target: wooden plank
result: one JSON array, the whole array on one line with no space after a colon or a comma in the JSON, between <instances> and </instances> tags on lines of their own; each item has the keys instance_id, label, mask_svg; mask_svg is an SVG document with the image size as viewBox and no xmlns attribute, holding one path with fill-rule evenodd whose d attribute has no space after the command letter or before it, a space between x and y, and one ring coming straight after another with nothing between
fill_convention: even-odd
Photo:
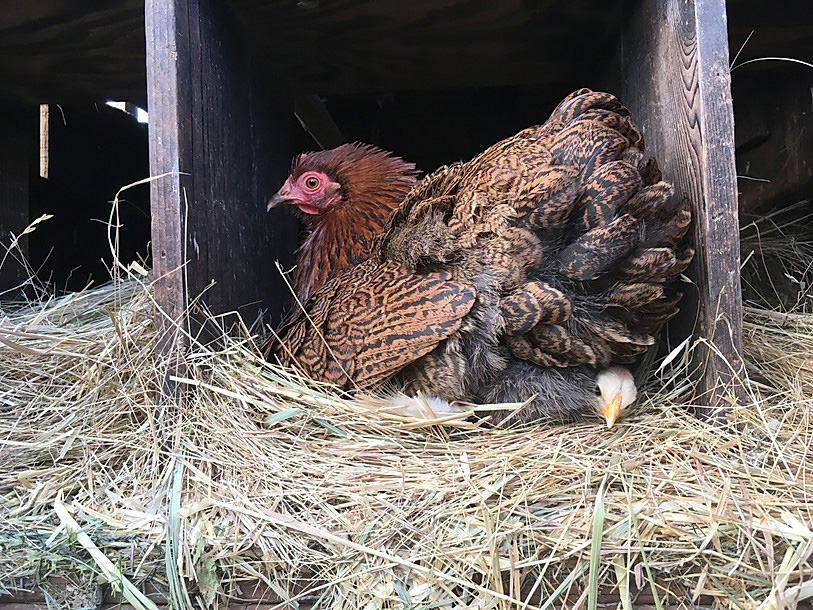
<instances>
[{"instance_id":1,"label":"wooden plank","mask_svg":"<svg viewBox=\"0 0 813 610\"><path fill-rule=\"evenodd\" d=\"M241 579L239 584L244 594L236 596L226 591L218 607L231 610L265 610L269 608L282 609L295 606L285 604L272 588L263 582ZM19 590L8 596L0 596L0 610L19 610L36 607L45 603L45 590L55 596L63 591L70 581L59 577L49 577L40 584L28 590ZM690 602L688 592L678 584L663 580L658 582L659 600L663 608L670 610L674 608L685 608L688 603L697 610L714 607L714 598L703 593ZM564 598L549 600L546 593L539 591L539 587L534 585L535 576L529 576L519 591L518 600L534 606L540 606L549 601L557 601L556 607L574 607L583 602L584 593L581 587L575 586L566 593ZM655 599L648 584L638 590L632 582L630 592L634 608L643 610L656 607ZM168 608L169 601L154 584L148 582L139 584L139 589L161 609ZM619 592L610 586L600 586L597 598L600 607L616 607L621 601ZM105 587L101 608L131 608L126 604L121 605L121 594ZM306 610L315 602L314 596L301 595L304 590L297 587L293 592L299 609ZM503 579L505 591L511 591L510 580L507 576ZM311 582L311 588L321 589L323 583ZM73 590L77 590L76 584L72 584ZM194 586L191 591L194 600Z\"/></svg>"},{"instance_id":2,"label":"wooden plank","mask_svg":"<svg viewBox=\"0 0 813 610\"><path fill-rule=\"evenodd\" d=\"M299 224L290 216L269 222L263 204L284 180L295 148L292 134L301 130L295 122L292 100L269 97L249 58L239 31L222 4L214 0L150 0L146 1L148 93L150 113L150 167L151 175L172 174L152 182L153 266L156 299L172 319L178 319L191 301L205 291L204 305L215 314L239 310L250 324L264 307L276 316L291 298L272 262L278 258L284 266L292 265Z\"/></svg>"},{"instance_id":3,"label":"wooden plank","mask_svg":"<svg viewBox=\"0 0 813 610\"><path fill-rule=\"evenodd\" d=\"M162 0L146 0L145 5L147 71L147 95L150 114L149 129L150 174L156 176L151 183L152 255L155 299L163 311L157 314L156 323L166 332L172 330L169 321L180 320L186 308L186 278L183 270L185 259L184 229L185 195L187 190L192 190L194 176L184 173L190 164L191 130L191 59L189 46L188 19L184 5ZM166 349L177 337L170 333L161 346Z\"/></svg>"},{"instance_id":4,"label":"wooden plank","mask_svg":"<svg viewBox=\"0 0 813 610\"><path fill-rule=\"evenodd\" d=\"M739 237L732 100L730 90L725 0L644 0L622 32L621 61L623 98L644 130L648 152L658 158L667 177L674 182L678 193L689 195L694 207L696 255L692 271L698 294L685 296L682 319L684 330L690 329L696 312L696 335L712 340L720 356L706 349L696 351L695 365L699 380L697 388L700 402L713 404L726 394L719 389L732 385L737 393L735 378L742 370L742 308L739 271Z\"/></svg>"},{"instance_id":5,"label":"wooden plank","mask_svg":"<svg viewBox=\"0 0 813 610\"><path fill-rule=\"evenodd\" d=\"M16 288L28 277L28 273L22 261L28 259L28 236L19 238L19 247L9 252L8 248L15 236L19 236L29 223L29 166L31 159L31 146L37 134L33 108L11 100L0 100L0 132L3 136L0 146L0 245L0 261L5 259L0 268L0 299L15 299L21 295Z\"/></svg>"}]
</instances>

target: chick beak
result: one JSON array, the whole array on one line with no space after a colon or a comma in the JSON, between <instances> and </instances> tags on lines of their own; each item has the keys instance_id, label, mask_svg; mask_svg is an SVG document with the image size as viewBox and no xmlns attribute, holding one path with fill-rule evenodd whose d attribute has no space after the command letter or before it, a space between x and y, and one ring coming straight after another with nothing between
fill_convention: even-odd
<instances>
[{"instance_id":1,"label":"chick beak","mask_svg":"<svg viewBox=\"0 0 813 610\"><path fill-rule=\"evenodd\" d=\"M622 399L622 394L618 391L611 402L601 407L599 411L602 416L605 420L608 428L612 428L618 417L620 415Z\"/></svg>"},{"instance_id":2,"label":"chick beak","mask_svg":"<svg viewBox=\"0 0 813 610\"><path fill-rule=\"evenodd\" d=\"M274 208L286 204L291 203L294 199L281 195L278 191L268 200L266 210L269 211Z\"/></svg>"}]
</instances>

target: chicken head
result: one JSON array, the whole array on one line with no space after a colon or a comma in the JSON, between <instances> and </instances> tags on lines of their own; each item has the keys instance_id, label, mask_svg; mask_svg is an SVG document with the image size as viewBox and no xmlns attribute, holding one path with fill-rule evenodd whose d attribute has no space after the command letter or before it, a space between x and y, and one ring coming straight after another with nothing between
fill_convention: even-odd
<instances>
[{"instance_id":1,"label":"chicken head","mask_svg":"<svg viewBox=\"0 0 813 610\"><path fill-rule=\"evenodd\" d=\"M267 204L267 211L284 204L294 205L304 214L314 216L322 214L338 202L340 198L339 192L341 185L322 171L308 171L297 176L291 175L277 193L270 198Z\"/></svg>"}]
</instances>

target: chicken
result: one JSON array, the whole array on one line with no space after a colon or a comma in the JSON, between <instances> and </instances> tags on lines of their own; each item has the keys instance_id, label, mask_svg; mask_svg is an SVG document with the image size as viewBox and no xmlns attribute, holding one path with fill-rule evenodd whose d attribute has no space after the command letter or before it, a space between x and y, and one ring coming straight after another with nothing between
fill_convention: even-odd
<instances>
[{"instance_id":1,"label":"chicken","mask_svg":"<svg viewBox=\"0 0 813 610\"><path fill-rule=\"evenodd\" d=\"M564 422L580 419L586 414L594 413L604 419L608 428L612 427L620 416L637 399L637 389L632 374L624 367L614 366L598 371L586 366L560 367L540 367L532 363L513 358L497 379L485 385L478 395L478 400L485 403L513 402L522 403L532 396L537 397L516 413L498 412L492 421L505 425L515 421L519 423L540 420L552 420Z\"/></svg>"},{"instance_id":2,"label":"chicken","mask_svg":"<svg viewBox=\"0 0 813 610\"><path fill-rule=\"evenodd\" d=\"M368 256L373 239L382 229L387 219L415 183L418 174L414 165L370 145L358 144L346 144L329 151L320 151L300 155L294 159L289 176L280 190L268 201L267 210L285 204L294 206L311 229L299 247L293 285L298 298L303 301L336 273L363 260ZM354 205L345 205L350 200Z\"/></svg>"},{"instance_id":3,"label":"chicken","mask_svg":"<svg viewBox=\"0 0 813 610\"><path fill-rule=\"evenodd\" d=\"M294 365L311 377L350 390L378 387L389 382L447 401L517 401L537 395L527 408L504 420L571 419L595 412L611 425L635 399L635 388L630 371L613 365L632 362L652 345L659 328L676 314L679 297L672 286L694 255L686 235L692 218L688 200L674 198L671 186L663 182L655 160L643 162L643 138L618 100L610 94L579 90L560 103L547 122L494 145L473 160L441 168L415 186L390 217L364 261L346 267L311 296L278 331L281 338L267 347L283 365ZM345 214L366 216L365 197L358 192L342 204Z\"/></svg>"}]
</instances>

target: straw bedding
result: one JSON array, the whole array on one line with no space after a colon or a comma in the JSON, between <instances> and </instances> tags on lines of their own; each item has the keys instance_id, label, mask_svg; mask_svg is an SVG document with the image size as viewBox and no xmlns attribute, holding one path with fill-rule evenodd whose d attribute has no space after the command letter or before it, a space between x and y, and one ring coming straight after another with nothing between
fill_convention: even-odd
<instances>
[{"instance_id":1,"label":"straw bedding","mask_svg":"<svg viewBox=\"0 0 813 610\"><path fill-rule=\"evenodd\" d=\"M258 584L294 606L308 602L323 608L430 608L595 607L610 594L618 594L622 608L632 608L638 595L656 606L764 608L790 607L813 594L812 436L810 400L813 394L813 317L802 304L790 315L749 307L745 324L749 380L747 401L735 402L724 422L716 424L695 419L685 410L685 349L655 374L632 416L609 432L597 422L502 431L472 424L437 425L375 411L375 400L352 401L261 361L248 331L238 332L215 352L198 346L185 356L156 356L152 298L145 278L136 273L103 287L3 309L0 324L0 582L7 590L32 586L33 579L65 574L78 583L112 583L116 596L140 609L156 605L138 590L149 581L180 608L251 599ZM53 601L76 607L77 597Z\"/></svg>"}]
</instances>

